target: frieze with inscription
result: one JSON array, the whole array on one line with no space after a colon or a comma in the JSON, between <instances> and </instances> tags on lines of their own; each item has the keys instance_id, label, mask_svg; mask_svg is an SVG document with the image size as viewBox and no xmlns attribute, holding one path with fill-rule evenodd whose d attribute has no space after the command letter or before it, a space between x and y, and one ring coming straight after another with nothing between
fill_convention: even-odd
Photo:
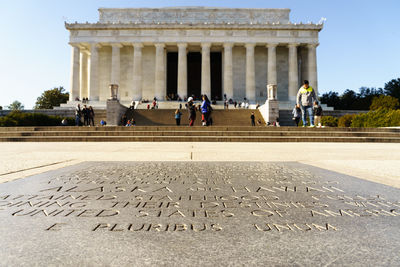
<instances>
[{"instance_id":1,"label":"frieze with inscription","mask_svg":"<svg viewBox=\"0 0 400 267\"><path fill-rule=\"evenodd\" d=\"M100 17L99 22L104 23L129 23L133 22L152 23L177 23L178 21L186 24L207 23L244 23L248 24L258 23L262 24L267 23L289 23L289 9L240 9L218 8L206 8L202 7L194 8L188 8L173 8L151 9L147 8L139 9L128 9L130 8L121 9L103 8L99 9Z\"/></svg>"}]
</instances>

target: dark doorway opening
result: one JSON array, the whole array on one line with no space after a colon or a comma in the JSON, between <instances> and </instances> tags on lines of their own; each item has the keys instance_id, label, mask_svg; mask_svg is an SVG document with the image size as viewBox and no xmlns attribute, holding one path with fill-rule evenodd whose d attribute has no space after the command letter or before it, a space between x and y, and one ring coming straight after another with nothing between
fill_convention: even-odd
<instances>
[{"instance_id":1,"label":"dark doorway opening","mask_svg":"<svg viewBox=\"0 0 400 267\"><path fill-rule=\"evenodd\" d=\"M201 53L199 52L189 52L187 56L187 77L188 89L187 96L194 96L195 99L199 100L201 95Z\"/></svg>"},{"instance_id":2,"label":"dark doorway opening","mask_svg":"<svg viewBox=\"0 0 400 267\"><path fill-rule=\"evenodd\" d=\"M178 53L176 52L168 52L167 55L167 96L172 100L176 100L177 92L177 85L178 65Z\"/></svg>"},{"instance_id":3,"label":"dark doorway opening","mask_svg":"<svg viewBox=\"0 0 400 267\"><path fill-rule=\"evenodd\" d=\"M222 100L222 53L220 52L211 52L210 55L210 60L211 80L211 99L214 100Z\"/></svg>"}]
</instances>

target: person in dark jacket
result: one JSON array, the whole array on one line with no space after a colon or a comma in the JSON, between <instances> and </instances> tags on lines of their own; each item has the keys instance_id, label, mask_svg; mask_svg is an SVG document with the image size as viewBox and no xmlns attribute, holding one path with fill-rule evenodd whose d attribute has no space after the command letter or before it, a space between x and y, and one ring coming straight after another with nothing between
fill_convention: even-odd
<instances>
[{"instance_id":1,"label":"person in dark jacket","mask_svg":"<svg viewBox=\"0 0 400 267\"><path fill-rule=\"evenodd\" d=\"M252 112L250 117L251 119L251 125L254 126L255 126L255 117L254 112Z\"/></svg>"},{"instance_id":2,"label":"person in dark jacket","mask_svg":"<svg viewBox=\"0 0 400 267\"><path fill-rule=\"evenodd\" d=\"M93 127L94 125L94 115L95 117L94 111L92 107L93 106L89 106L89 127L91 123Z\"/></svg>"},{"instance_id":3,"label":"person in dark jacket","mask_svg":"<svg viewBox=\"0 0 400 267\"><path fill-rule=\"evenodd\" d=\"M75 124L76 126L80 126L81 122L81 117L82 113L81 111L80 104L77 104L77 106L75 110Z\"/></svg>"},{"instance_id":4,"label":"person in dark jacket","mask_svg":"<svg viewBox=\"0 0 400 267\"><path fill-rule=\"evenodd\" d=\"M84 119L84 126L88 126L89 124L89 110L85 104L82 110L82 112Z\"/></svg>"},{"instance_id":5,"label":"person in dark jacket","mask_svg":"<svg viewBox=\"0 0 400 267\"><path fill-rule=\"evenodd\" d=\"M188 100L188 104L189 120L189 126L193 126L196 118L196 108L193 102L193 98L191 97L189 97Z\"/></svg>"},{"instance_id":6,"label":"person in dark jacket","mask_svg":"<svg viewBox=\"0 0 400 267\"><path fill-rule=\"evenodd\" d=\"M126 125L128 120L126 114L124 114L121 119L121 125L125 126Z\"/></svg>"},{"instance_id":7,"label":"person in dark jacket","mask_svg":"<svg viewBox=\"0 0 400 267\"><path fill-rule=\"evenodd\" d=\"M322 108L319 104L317 100L316 102L315 100L313 108L314 114L314 119L315 125L318 125L316 126L321 127Z\"/></svg>"}]
</instances>

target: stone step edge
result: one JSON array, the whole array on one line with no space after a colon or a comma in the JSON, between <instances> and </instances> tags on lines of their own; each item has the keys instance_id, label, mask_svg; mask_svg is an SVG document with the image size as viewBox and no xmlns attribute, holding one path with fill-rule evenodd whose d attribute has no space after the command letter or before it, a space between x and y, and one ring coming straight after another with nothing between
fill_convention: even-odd
<instances>
[{"instance_id":1,"label":"stone step edge","mask_svg":"<svg viewBox=\"0 0 400 267\"><path fill-rule=\"evenodd\" d=\"M283 137L279 136L269 137L234 136L225 137L221 136L217 137L213 136L145 136L123 137L116 136L116 137L74 137L69 136L67 137L58 136L56 137L0 137L0 142L133 142L137 141L148 142L221 142L219 141L228 142L381 142L400 143L400 138L370 137L294 137Z\"/></svg>"},{"instance_id":2,"label":"stone step edge","mask_svg":"<svg viewBox=\"0 0 400 267\"><path fill-rule=\"evenodd\" d=\"M274 137L278 136L287 137L299 137L299 136L307 138L318 137L383 137L400 138L400 134L388 132L311 132L313 133L305 132L265 132L259 131L255 132L241 131L212 131L214 132L202 131L198 132L184 131L179 132L175 131L148 131L126 132L95 132L97 131L89 132L62 132L51 131L47 132L0 132L0 137L75 137L119 137L150 136L197 137L201 137L205 136L210 137L219 137L223 136L230 137L234 136L253 137Z\"/></svg>"},{"instance_id":3,"label":"stone step edge","mask_svg":"<svg viewBox=\"0 0 400 267\"><path fill-rule=\"evenodd\" d=\"M9 132L72 132L115 131L125 132L126 131L189 131L193 132L198 131L246 131L283 132L307 132L311 131L316 132L359 132L400 133L400 129L396 128L333 128L329 127L323 128L315 128L289 127L285 126L281 127L263 127L241 126L213 126L209 127L197 126L192 127L186 126L145 126L125 127L121 126L99 127L81 127L79 128L70 126L70 127L53 126L47 127L43 126L35 127L30 127L25 126L21 127L0 127L0 132L4 133Z\"/></svg>"},{"instance_id":4,"label":"stone step edge","mask_svg":"<svg viewBox=\"0 0 400 267\"><path fill-rule=\"evenodd\" d=\"M90 131L80 130L76 131L72 130L62 131L31 131L27 130L19 131L1 131L0 129L0 134L5 134L12 133L10 134L21 133L25 134L32 133L103 133L108 132L117 133L121 133L121 134L129 132L142 133L159 133L157 132L164 133L195 133L193 132L200 133L288 133L292 134L299 133L305 133L305 134L309 133L330 134L380 134L399 135L400 137L400 132L382 131L327 131L329 130L323 131L309 131L295 130L291 131L263 130L252 131L246 130L204 130L200 131L184 130L144 130L138 129L140 130L129 130L121 131L117 130L109 131Z\"/></svg>"}]
</instances>

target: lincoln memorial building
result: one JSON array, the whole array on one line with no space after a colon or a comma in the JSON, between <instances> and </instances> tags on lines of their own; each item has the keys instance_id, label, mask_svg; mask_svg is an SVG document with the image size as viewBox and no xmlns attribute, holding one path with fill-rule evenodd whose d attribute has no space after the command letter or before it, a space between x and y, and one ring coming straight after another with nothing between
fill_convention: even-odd
<instances>
[{"instance_id":1,"label":"lincoln memorial building","mask_svg":"<svg viewBox=\"0 0 400 267\"><path fill-rule=\"evenodd\" d=\"M174 99L178 96L183 99L190 96L208 95L210 99L222 100L225 93L229 99L240 101L246 98L252 103L264 103L267 96L266 84L277 84L277 99L282 103L292 103L303 80L307 78L314 89L318 89L316 50L318 43L318 34L324 25L307 23L291 23L289 17L290 9L245 9L194 7L175 7L171 8L126 8L122 9L106 8L99 9L99 21L95 23L66 23L66 28L70 33L70 44L72 48L70 97L69 103L74 103L76 99L88 98L94 105L104 103L110 96L109 84L119 84L118 97L122 103L128 103L133 100L150 99L165 100L167 95Z\"/></svg>"}]
</instances>

